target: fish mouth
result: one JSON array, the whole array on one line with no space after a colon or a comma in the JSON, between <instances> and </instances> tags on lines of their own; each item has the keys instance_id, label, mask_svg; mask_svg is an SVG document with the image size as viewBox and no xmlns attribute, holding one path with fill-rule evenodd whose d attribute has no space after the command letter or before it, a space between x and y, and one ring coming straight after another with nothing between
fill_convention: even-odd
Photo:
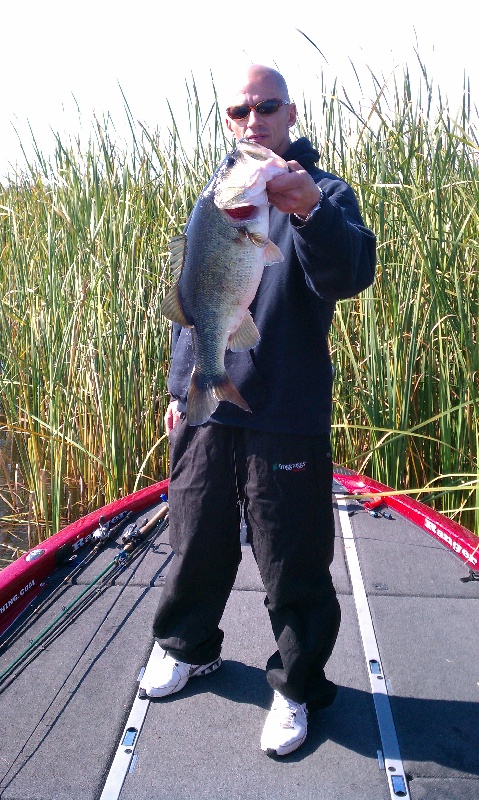
<instances>
[{"instance_id":1,"label":"fish mouth","mask_svg":"<svg viewBox=\"0 0 479 800\"><path fill-rule=\"evenodd\" d=\"M237 141L236 150L240 153L262 162L277 166L277 167L287 169L287 162L280 156L262 143L268 137L258 134L249 138L245 137Z\"/></svg>"},{"instance_id":2,"label":"fish mouth","mask_svg":"<svg viewBox=\"0 0 479 800\"><path fill-rule=\"evenodd\" d=\"M224 208L223 210L227 215L233 219L238 220L243 220L250 219L254 218L257 214L258 210L257 206L253 205L243 205L232 208Z\"/></svg>"},{"instance_id":3,"label":"fish mouth","mask_svg":"<svg viewBox=\"0 0 479 800\"><path fill-rule=\"evenodd\" d=\"M263 145L263 141L267 140L267 136L262 134L258 134L248 138L244 137L237 142L237 150L246 154L256 159L262 160L266 160L274 154L269 149Z\"/></svg>"}]
</instances>

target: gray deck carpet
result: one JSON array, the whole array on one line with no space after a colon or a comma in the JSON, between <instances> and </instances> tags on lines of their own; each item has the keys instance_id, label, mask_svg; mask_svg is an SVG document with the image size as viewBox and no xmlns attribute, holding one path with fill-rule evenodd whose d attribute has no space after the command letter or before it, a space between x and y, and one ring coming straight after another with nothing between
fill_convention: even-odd
<instances>
[{"instance_id":1,"label":"gray deck carpet","mask_svg":"<svg viewBox=\"0 0 479 800\"><path fill-rule=\"evenodd\" d=\"M225 634L222 668L216 673L190 681L180 695L150 703L144 726L137 742L135 768L126 778L120 800L152 800L184 798L227 800L387 800L390 796L384 771L380 769L377 754L381 744L339 526L333 573L342 609L342 627L326 674L340 686L334 705L311 717L308 739L301 749L283 760L269 758L259 750L259 736L272 697L264 675L264 664L274 645L264 604L264 590L248 545L243 545L243 560L222 623ZM397 515L394 520L374 519L356 506L351 518L373 621L388 684L392 709L412 800L477 800L479 796L479 630L479 582L464 582L468 569L438 543ZM0 800L94 800L99 797L137 689L137 677L151 650L151 621L171 555L166 535L154 541L144 557L133 563L0 694L1 743L0 758ZM116 552L112 544L48 613L43 616L0 659L0 669L5 668L36 634L101 571Z\"/></svg>"}]
</instances>

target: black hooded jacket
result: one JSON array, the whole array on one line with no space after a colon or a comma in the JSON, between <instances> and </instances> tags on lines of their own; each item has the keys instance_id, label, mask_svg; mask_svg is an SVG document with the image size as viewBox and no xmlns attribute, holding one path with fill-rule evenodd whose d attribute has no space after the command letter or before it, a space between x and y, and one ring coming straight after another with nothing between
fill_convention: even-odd
<instances>
[{"instance_id":1,"label":"black hooded jacket","mask_svg":"<svg viewBox=\"0 0 479 800\"><path fill-rule=\"evenodd\" d=\"M329 433L331 423L333 371L328 346L328 336L337 300L354 296L373 283L376 257L376 241L373 232L365 227L355 196L350 186L339 178L318 168L319 154L305 137L294 142L283 156L287 160L297 160L323 190L322 206L306 224L270 206L269 236L284 254L284 262L266 266L256 296L249 308L262 338L254 349L237 353L227 350L225 357L226 371L253 412L247 412L228 402L221 402L211 419L216 422L272 432L310 434ZM173 328L171 365L168 386L172 399L179 399L179 410L185 410L188 388L193 367L192 332L175 324Z\"/></svg>"}]
</instances>

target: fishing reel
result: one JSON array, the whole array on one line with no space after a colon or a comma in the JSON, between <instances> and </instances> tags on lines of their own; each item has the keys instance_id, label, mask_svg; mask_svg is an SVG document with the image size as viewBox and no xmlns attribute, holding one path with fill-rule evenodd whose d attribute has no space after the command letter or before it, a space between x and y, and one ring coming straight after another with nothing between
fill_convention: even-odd
<instances>
[{"instance_id":1,"label":"fishing reel","mask_svg":"<svg viewBox=\"0 0 479 800\"><path fill-rule=\"evenodd\" d=\"M125 529L121 537L121 541L123 545L132 543L136 545L142 537L142 532L136 523L130 523Z\"/></svg>"},{"instance_id":2,"label":"fishing reel","mask_svg":"<svg viewBox=\"0 0 479 800\"><path fill-rule=\"evenodd\" d=\"M165 495L161 495L162 504L151 520L145 519L140 526L136 523L131 523L125 528L121 537L121 541L123 545L131 545L135 546L144 538L146 533L153 529L159 522L161 520L165 518L168 512L168 504Z\"/></svg>"},{"instance_id":3,"label":"fishing reel","mask_svg":"<svg viewBox=\"0 0 479 800\"><path fill-rule=\"evenodd\" d=\"M130 511L124 511L108 520L100 516L98 528L92 533L92 540L97 543L101 543L112 537L112 536L124 522L127 519L131 516L132 512Z\"/></svg>"}]
</instances>

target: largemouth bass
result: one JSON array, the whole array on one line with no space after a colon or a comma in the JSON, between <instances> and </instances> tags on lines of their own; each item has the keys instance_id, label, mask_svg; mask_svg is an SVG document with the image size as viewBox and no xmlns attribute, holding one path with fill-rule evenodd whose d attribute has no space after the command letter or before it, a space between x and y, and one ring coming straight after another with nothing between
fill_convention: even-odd
<instances>
[{"instance_id":1,"label":"largemouth bass","mask_svg":"<svg viewBox=\"0 0 479 800\"><path fill-rule=\"evenodd\" d=\"M227 374L224 363L226 347L235 352L253 348L259 343L260 335L248 309L256 293L266 264L283 261L283 256L278 247L268 239L269 215L266 183L274 177L288 171L287 163L270 150L254 142L239 140L234 151L227 155L199 197L187 227L186 233L171 240L170 245L172 271L179 279L161 303L161 312L172 321L193 329L194 361L187 401L187 420L190 425L200 425L207 421L223 399L249 411L249 407Z\"/></svg>"}]
</instances>

